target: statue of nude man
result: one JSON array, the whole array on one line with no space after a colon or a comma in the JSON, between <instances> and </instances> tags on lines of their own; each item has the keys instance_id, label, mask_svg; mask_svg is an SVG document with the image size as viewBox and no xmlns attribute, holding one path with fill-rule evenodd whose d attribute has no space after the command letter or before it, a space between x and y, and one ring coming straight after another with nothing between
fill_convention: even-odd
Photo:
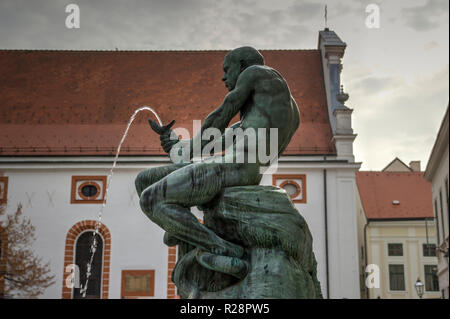
<instances>
[{"instance_id":1,"label":"statue of nude man","mask_svg":"<svg viewBox=\"0 0 450 319\"><path fill-rule=\"evenodd\" d=\"M166 231L165 242L169 241L169 237L176 240L181 240L212 254L241 258L244 252L242 247L222 239L201 223L197 219L190 211L190 207L203 205L211 201L223 188L237 186L258 185L262 177L260 167L265 164L257 158L255 163L246 162L242 163L219 161L209 162L205 161L177 164L152 168L140 172L135 181L137 192L140 197L140 205L144 213L154 222ZM242 47L231 51L225 57L223 67L224 75L222 80L229 91L221 105L207 116L202 125L200 134L208 128L217 128L223 134L234 116L239 112L241 121L234 125L243 129L252 128L256 131L260 128L265 128L268 132L272 127L278 130L278 157L286 147L300 123L298 108L283 77L276 70L264 65L264 58L256 49L249 47ZM168 127L161 127L154 122L150 121L151 126L160 136L162 148L168 153L178 141L170 139L172 121ZM242 152L247 153L249 148L245 147ZM208 141L201 141L202 148ZM194 140L190 140L191 146Z\"/></svg>"}]
</instances>

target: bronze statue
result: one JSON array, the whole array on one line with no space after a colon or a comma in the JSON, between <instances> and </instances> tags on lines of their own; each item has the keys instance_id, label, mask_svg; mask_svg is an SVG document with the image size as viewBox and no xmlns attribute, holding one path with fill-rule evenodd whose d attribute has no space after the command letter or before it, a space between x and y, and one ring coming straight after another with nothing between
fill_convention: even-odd
<instances>
[{"instance_id":1,"label":"bronze statue","mask_svg":"<svg viewBox=\"0 0 450 319\"><path fill-rule=\"evenodd\" d=\"M299 296L313 297L321 295L317 290L315 274L315 261L311 248L304 250L296 241L307 240L306 246L312 246L311 237L306 224L285 193L273 187L258 186L262 177L260 168L270 164L258 156L258 152L247 142L242 148L236 147L235 143L228 145L233 151L215 157L214 161L203 160L199 162L175 163L169 166L150 168L139 173L135 182L142 210L150 219L166 231L164 242L170 246L179 244L183 247L175 273L175 282L184 297L210 298L217 297L253 298L271 296L259 289L249 293L239 294L234 287L253 270L258 268L251 256L260 253L251 250L252 246L261 246L256 248L270 249L276 256L279 248L285 254L294 256L301 263L304 258L308 258L308 271L314 283L312 294L290 294L290 299ZM223 66L224 75L222 80L229 91L221 105L207 116L202 125L200 133L185 145L189 145L189 159L193 157L194 142L200 143L202 150L209 141L202 139L202 133L209 128L217 128L225 139L226 128L235 115L240 111L240 121L231 128L252 129L258 135L263 127L268 131L275 128L278 134L275 140L267 135L256 138L266 138L265 150L270 149L270 143L277 143L277 158L287 146L300 123L299 111L285 80L276 70L264 65L264 58L255 48L241 46L226 55ZM242 232L251 233L251 224L245 231L240 225L246 217L237 210L235 218L229 221L220 213L219 202L228 203L237 199L238 205L246 205L239 196L247 192L251 194L247 201L257 200L258 204L249 207L264 209L259 203L271 197L273 202L282 203L281 214L287 216L284 223L298 226L291 233L280 234L291 226L270 228L256 222L258 229L255 238L248 238ZM178 140L173 138L171 127L174 121L164 128L149 119L152 129L159 134L164 151L170 154L174 145L180 145ZM205 224L200 223L189 209L197 205L205 212ZM247 159L256 154L256 161L245 160L241 162L236 159L243 155ZM203 272L203 279L185 272ZM252 213L250 223L260 218ZM272 207L274 214L281 211L279 207ZM272 223L262 216L259 221ZM299 249L308 256L298 256ZM289 236L300 236L294 242ZM266 194L261 198L257 197L262 193ZM300 239L302 230L305 234ZM219 291L223 293L210 294Z\"/></svg>"}]
</instances>

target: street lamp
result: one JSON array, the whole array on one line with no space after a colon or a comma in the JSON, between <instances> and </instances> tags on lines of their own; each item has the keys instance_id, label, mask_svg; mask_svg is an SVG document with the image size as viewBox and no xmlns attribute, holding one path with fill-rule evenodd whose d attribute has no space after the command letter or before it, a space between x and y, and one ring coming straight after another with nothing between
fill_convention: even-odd
<instances>
[{"instance_id":1,"label":"street lamp","mask_svg":"<svg viewBox=\"0 0 450 319\"><path fill-rule=\"evenodd\" d=\"M418 296L421 300L424 293L424 286L422 282L421 282L419 278L418 278L415 284L415 288Z\"/></svg>"}]
</instances>

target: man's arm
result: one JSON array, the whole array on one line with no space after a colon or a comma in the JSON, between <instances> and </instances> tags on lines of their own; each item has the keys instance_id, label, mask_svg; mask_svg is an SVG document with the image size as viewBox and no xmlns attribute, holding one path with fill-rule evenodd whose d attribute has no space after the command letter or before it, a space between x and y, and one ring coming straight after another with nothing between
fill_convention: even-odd
<instances>
[{"instance_id":1,"label":"man's arm","mask_svg":"<svg viewBox=\"0 0 450 319\"><path fill-rule=\"evenodd\" d=\"M234 89L228 93L220 106L208 115L201 127L201 130L198 135L191 139L191 159L192 157L194 139L200 139L202 149L209 141L205 140L201 140L201 135L203 131L211 127L219 129L222 134L223 134L229 123L232 119L239 111L243 107L245 102L253 91L255 86L255 82L257 77L255 67L249 67L241 73Z\"/></svg>"},{"instance_id":2,"label":"man's arm","mask_svg":"<svg viewBox=\"0 0 450 319\"><path fill-rule=\"evenodd\" d=\"M255 66L251 66L241 73L237 81L235 88L227 94L221 105L215 110L207 116L202 126L202 130L210 127L214 127L220 130L222 134L227 127L232 118L237 114L244 104L245 102L252 92L255 86L255 82L257 77L257 70Z\"/></svg>"}]
</instances>

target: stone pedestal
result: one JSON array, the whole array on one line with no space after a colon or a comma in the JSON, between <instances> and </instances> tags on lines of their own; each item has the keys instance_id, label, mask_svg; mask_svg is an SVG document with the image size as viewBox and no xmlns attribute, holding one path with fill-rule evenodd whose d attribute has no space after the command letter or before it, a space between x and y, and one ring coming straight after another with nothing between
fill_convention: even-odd
<instances>
[{"instance_id":1,"label":"stone pedestal","mask_svg":"<svg viewBox=\"0 0 450 319\"><path fill-rule=\"evenodd\" d=\"M296 209L284 190L271 186L242 186L227 188L206 206L202 207L205 225L225 240L244 247L245 251L243 258L238 258L214 255L186 244L179 245L179 258L172 275L181 298L322 298L320 287L316 274L316 262L312 248L312 237L304 219Z\"/></svg>"}]
</instances>

